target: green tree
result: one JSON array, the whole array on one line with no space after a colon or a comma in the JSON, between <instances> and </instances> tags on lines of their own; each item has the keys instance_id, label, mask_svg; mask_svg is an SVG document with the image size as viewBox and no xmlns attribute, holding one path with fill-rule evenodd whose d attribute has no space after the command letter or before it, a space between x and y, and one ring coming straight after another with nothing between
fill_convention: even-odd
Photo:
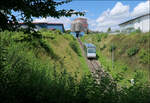
<instances>
[{"instance_id":1,"label":"green tree","mask_svg":"<svg viewBox=\"0 0 150 103\"><path fill-rule=\"evenodd\" d=\"M84 15L84 13L82 12L78 12L71 9L67 10L64 9L58 10L57 7L64 4L71 2L73 0L63 0L59 1L53 0L0 0L0 30L16 30L19 26L18 21L22 21L26 23L29 27L35 27L30 23L33 21L33 17L38 17L36 18L43 17L47 17L49 16L58 18L62 16L66 16L67 17L72 15L73 14L80 15Z\"/></svg>"},{"instance_id":2,"label":"green tree","mask_svg":"<svg viewBox=\"0 0 150 103\"><path fill-rule=\"evenodd\" d=\"M107 32L111 32L111 28L109 27L107 31Z\"/></svg>"}]
</instances>

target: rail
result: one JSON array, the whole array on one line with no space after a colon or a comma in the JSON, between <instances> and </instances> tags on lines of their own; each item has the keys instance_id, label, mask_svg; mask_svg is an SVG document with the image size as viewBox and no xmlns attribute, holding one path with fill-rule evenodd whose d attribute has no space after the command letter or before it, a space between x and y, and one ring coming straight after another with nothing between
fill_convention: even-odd
<instances>
[{"instance_id":1,"label":"rail","mask_svg":"<svg viewBox=\"0 0 150 103\"><path fill-rule=\"evenodd\" d=\"M104 71L98 60L94 59L87 59L87 58L84 51L82 42L81 42L80 38L77 38L78 41L80 45L81 51L82 49L82 54L83 54L87 62L88 66L90 69L90 70L92 73L94 77L98 78L98 80L102 78L101 77L109 76L109 78L111 78L112 80L112 78L108 73Z\"/></svg>"}]
</instances>

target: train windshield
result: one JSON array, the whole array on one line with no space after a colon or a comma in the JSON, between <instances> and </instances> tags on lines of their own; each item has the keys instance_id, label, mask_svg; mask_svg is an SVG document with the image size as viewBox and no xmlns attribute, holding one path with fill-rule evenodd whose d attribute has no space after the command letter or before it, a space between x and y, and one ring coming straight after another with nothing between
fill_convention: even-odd
<instances>
[{"instance_id":1,"label":"train windshield","mask_svg":"<svg viewBox=\"0 0 150 103\"><path fill-rule=\"evenodd\" d=\"M88 53L96 53L96 52L95 48L89 48L88 51Z\"/></svg>"}]
</instances>

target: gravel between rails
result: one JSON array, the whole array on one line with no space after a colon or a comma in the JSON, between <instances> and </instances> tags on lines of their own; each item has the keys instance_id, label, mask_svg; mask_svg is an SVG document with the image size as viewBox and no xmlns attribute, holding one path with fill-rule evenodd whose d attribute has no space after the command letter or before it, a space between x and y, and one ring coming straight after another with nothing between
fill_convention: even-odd
<instances>
[{"instance_id":1,"label":"gravel between rails","mask_svg":"<svg viewBox=\"0 0 150 103\"><path fill-rule=\"evenodd\" d=\"M89 68L92 73L92 75L98 79L99 81L101 78L101 77L105 76L103 77L108 76L110 78L112 79L110 80L113 80L111 75L110 75L106 72L104 70L100 64L98 60L94 59L87 59L86 55L85 54L83 44L80 39L81 38L77 38L78 42L79 42L82 53L85 58Z\"/></svg>"}]
</instances>

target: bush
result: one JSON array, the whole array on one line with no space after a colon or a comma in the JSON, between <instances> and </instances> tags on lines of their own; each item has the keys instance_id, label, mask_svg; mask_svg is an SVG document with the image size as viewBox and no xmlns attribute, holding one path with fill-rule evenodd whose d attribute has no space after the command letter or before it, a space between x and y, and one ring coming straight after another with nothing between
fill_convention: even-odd
<instances>
[{"instance_id":1,"label":"bush","mask_svg":"<svg viewBox=\"0 0 150 103\"><path fill-rule=\"evenodd\" d=\"M116 45L112 44L113 45L110 45L109 51L111 52L115 50L116 49Z\"/></svg>"},{"instance_id":2,"label":"bush","mask_svg":"<svg viewBox=\"0 0 150 103\"><path fill-rule=\"evenodd\" d=\"M150 64L150 53L147 51L142 49L139 54L140 59L140 63L146 64Z\"/></svg>"},{"instance_id":3,"label":"bush","mask_svg":"<svg viewBox=\"0 0 150 103\"><path fill-rule=\"evenodd\" d=\"M81 53L79 45L77 42L78 41L71 41L69 44L72 49L76 52L78 56L81 56Z\"/></svg>"},{"instance_id":4,"label":"bush","mask_svg":"<svg viewBox=\"0 0 150 103\"><path fill-rule=\"evenodd\" d=\"M138 41L138 43L146 43L148 40L148 36L146 35L145 37L145 35L141 37Z\"/></svg>"},{"instance_id":5,"label":"bush","mask_svg":"<svg viewBox=\"0 0 150 103\"><path fill-rule=\"evenodd\" d=\"M101 36L102 38L101 34L97 34L96 38L98 43L99 42L101 41Z\"/></svg>"},{"instance_id":6,"label":"bush","mask_svg":"<svg viewBox=\"0 0 150 103\"><path fill-rule=\"evenodd\" d=\"M141 30L139 29L136 30L130 33L131 35L140 34L141 32Z\"/></svg>"},{"instance_id":7,"label":"bush","mask_svg":"<svg viewBox=\"0 0 150 103\"><path fill-rule=\"evenodd\" d=\"M105 43L100 49L100 50L104 50L106 47Z\"/></svg>"},{"instance_id":8,"label":"bush","mask_svg":"<svg viewBox=\"0 0 150 103\"><path fill-rule=\"evenodd\" d=\"M133 56L138 53L139 49L138 47L132 47L134 48L129 48L127 51L127 53L129 57Z\"/></svg>"},{"instance_id":9,"label":"bush","mask_svg":"<svg viewBox=\"0 0 150 103\"><path fill-rule=\"evenodd\" d=\"M49 60L41 60L35 56L33 51L27 47L32 43L24 42L14 42L9 34L10 33L4 33L7 35L0 35L2 43L0 45L0 53L2 54L2 58L6 59L0 59L1 64L6 64L0 70L0 99L1 103L24 103L28 102L37 103L134 103L149 103L150 101L149 96L150 98L150 88L149 84L141 84L136 82L134 86L126 87L117 87L116 82L111 80L107 75L103 76L98 80L91 74L87 74L83 75L81 79L79 80L76 73L73 75L69 73L62 67L60 72L57 72L55 63L53 66ZM45 41L40 41L43 48L49 51L49 47ZM137 73L134 78L141 78L142 74ZM124 71L127 69L125 66ZM75 40L74 42L78 43ZM80 47L77 45L76 43L77 47ZM71 44L74 45L75 43Z\"/></svg>"},{"instance_id":10,"label":"bush","mask_svg":"<svg viewBox=\"0 0 150 103\"><path fill-rule=\"evenodd\" d=\"M103 38L107 38L108 36L108 34L107 33L103 33L101 34Z\"/></svg>"},{"instance_id":11,"label":"bush","mask_svg":"<svg viewBox=\"0 0 150 103\"><path fill-rule=\"evenodd\" d=\"M73 36L69 34L65 34L63 37L67 40L71 41L76 40Z\"/></svg>"}]
</instances>

